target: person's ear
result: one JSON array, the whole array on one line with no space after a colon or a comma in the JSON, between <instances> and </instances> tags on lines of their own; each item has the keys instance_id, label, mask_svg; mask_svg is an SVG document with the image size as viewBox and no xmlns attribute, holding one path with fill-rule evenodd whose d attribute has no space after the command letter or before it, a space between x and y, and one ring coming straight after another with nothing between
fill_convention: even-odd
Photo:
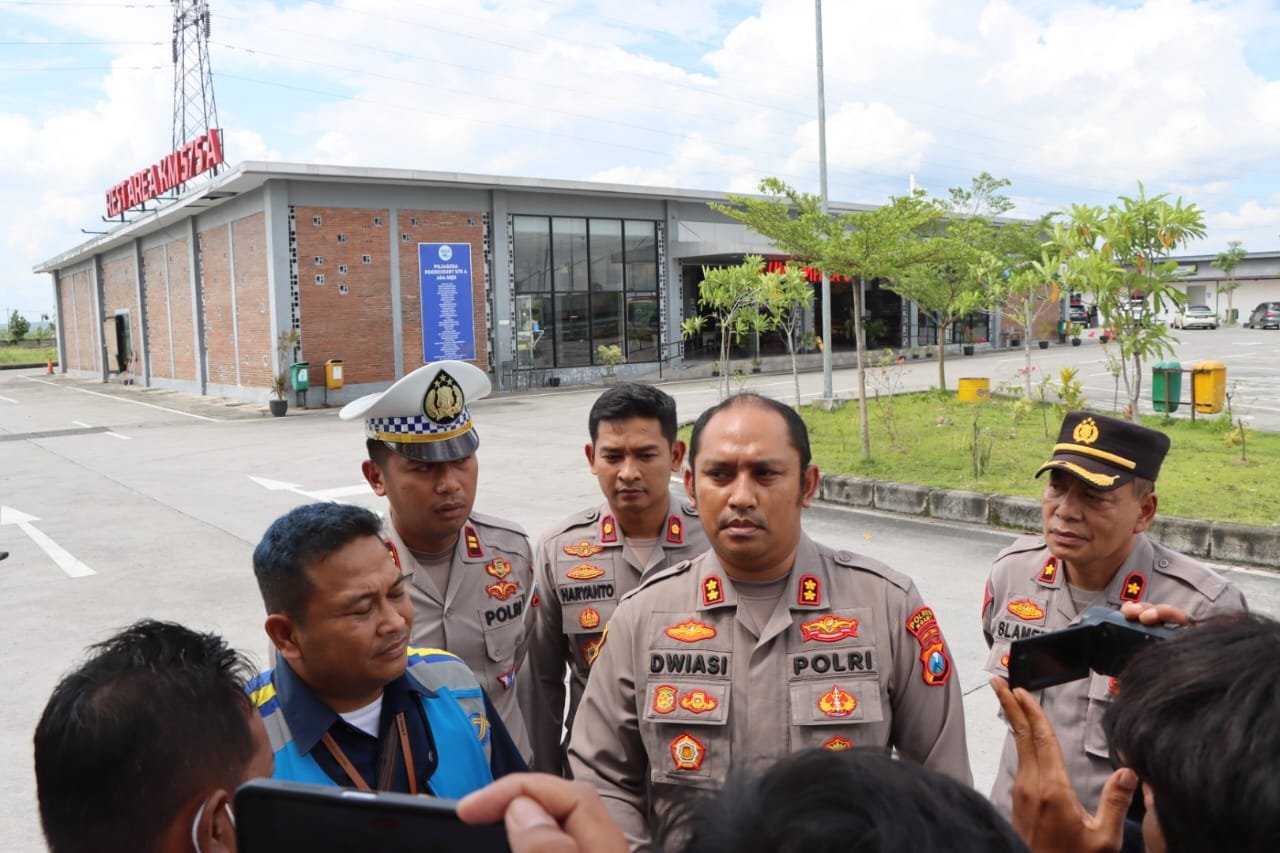
<instances>
[{"instance_id":1,"label":"person's ear","mask_svg":"<svg viewBox=\"0 0 1280 853\"><path fill-rule=\"evenodd\" d=\"M592 474L595 474L595 460L594 462L595 453L594 444L590 442L584 445L584 453L589 465Z\"/></svg>"},{"instance_id":2,"label":"person's ear","mask_svg":"<svg viewBox=\"0 0 1280 853\"><path fill-rule=\"evenodd\" d=\"M284 613L271 613L267 618L264 627L269 639L276 649L279 656L292 663L300 659L302 654L297 635L297 624L291 617Z\"/></svg>"},{"instance_id":3,"label":"person's ear","mask_svg":"<svg viewBox=\"0 0 1280 853\"><path fill-rule=\"evenodd\" d=\"M1158 507L1158 499L1156 494L1153 490L1139 499L1140 509L1140 513L1135 525L1134 534L1145 532L1153 521Z\"/></svg>"},{"instance_id":4,"label":"person's ear","mask_svg":"<svg viewBox=\"0 0 1280 853\"><path fill-rule=\"evenodd\" d=\"M684 459L687 448L684 441L676 440L672 445L671 449L672 453L672 465L671 470L674 474L680 472Z\"/></svg>"},{"instance_id":5,"label":"person's ear","mask_svg":"<svg viewBox=\"0 0 1280 853\"><path fill-rule=\"evenodd\" d=\"M820 484L820 473L817 466L811 464L805 470L802 476L802 485L801 506L807 508L811 505Z\"/></svg>"},{"instance_id":6,"label":"person's ear","mask_svg":"<svg viewBox=\"0 0 1280 853\"><path fill-rule=\"evenodd\" d=\"M234 818L231 809L232 797L226 790L218 789L209 796L200 821L196 828L196 835L200 842L198 849L204 853L235 853L237 846Z\"/></svg>"},{"instance_id":7,"label":"person's ear","mask_svg":"<svg viewBox=\"0 0 1280 853\"><path fill-rule=\"evenodd\" d=\"M690 504L696 508L696 498L694 473L691 467L684 469L684 485Z\"/></svg>"},{"instance_id":8,"label":"person's ear","mask_svg":"<svg viewBox=\"0 0 1280 853\"><path fill-rule=\"evenodd\" d=\"M379 466L371 459L367 459L362 462L361 469L363 475L376 495L381 496L386 496L386 489L381 470Z\"/></svg>"}]
</instances>

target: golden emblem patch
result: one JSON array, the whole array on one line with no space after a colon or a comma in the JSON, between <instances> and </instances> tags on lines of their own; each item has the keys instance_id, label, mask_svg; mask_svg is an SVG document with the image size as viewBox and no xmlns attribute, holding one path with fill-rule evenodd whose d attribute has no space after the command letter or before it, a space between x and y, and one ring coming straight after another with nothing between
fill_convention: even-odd
<instances>
[{"instance_id":1,"label":"golden emblem patch","mask_svg":"<svg viewBox=\"0 0 1280 853\"><path fill-rule=\"evenodd\" d=\"M455 421L461 413L465 404L465 400L462 388L448 372L441 370L432 382L424 396L422 409L427 418L437 425L447 425Z\"/></svg>"},{"instance_id":2,"label":"golden emblem patch","mask_svg":"<svg viewBox=\"0 0 1280 853\"><path fill-rule=\"evenodd\" d=\"M838 735L829 739L822 744L823 749L837 751L851 749L853 745L851 741Z\"/></svg>"},{"instance_id":3,"label":"golden emblem patch","mask_svg":"<svg viewBox=\"0 0 1280 853\"><path fill-rule=\"evenodd\" d=\"M839 617L830 613L815 620L799 624L803 642L817 641L826 643L835 642L845 638L857 638L858 619Z\"/></svg>"},{"instance_id":4,"label":"golden emblem patch","mask_svg":"<svg viewBox=\"0 0 1280 853\"><path fill-rule=\"evenodd\" d=\"M485 570L491 576L500 580L506 577L511 572L512 568L511 564L507 561L501 558L496 558L486 565Z\"/></svg>"},{"instance_id":5,"label":"golden emblem patch","mask_svg":"<svg viewBox=\"0 0 1280 853\"><path fill-rule=\"evenodd\" d=\"M603 636L584 640L580 649L582 657L587 666L590 668L598 657L603 640Z\"/></svg>"},{"instance_id":6,"label":"golden emblem patch","mask_svg":"<svg viewBox=\"0 0 1280 853\"><path fill-rule=\"evenodd\" d=\"M601 618L599 612L592 607L586 607L581 612L579 616L579 623L582 628L589 630L593 630L600 626Z\"/></svg>"},{"instance_id":7,"label":"golden emblem patch","mask_svg":"<svg viewBox=\"0 0 1280 853\"><path fill-rule=\"evenodd\" d=\"M607 515L603 517L601 524L600 541L604 543L617 543L617 530L613 515Z\"/></svg>"},{"instance_id":8,"label":"golden emblem patch","mask_svg":"<svg viewBox=\"0 0 1280 853\"><path fill-rule=\"evenodd\" d=\"M680 624L667 627L664 633L669 637L685 643L693 643L715 637L717 632L714 627L695 620L689 620Z\"/></svg>"},{"instance_id":9,"label":"golden emblem patch","mask_svg":"<svg viewBox=\"0 0 1280 853\"><path fill-rule=\"evenodd\" d=\"M821 585L819 579L813 575L803 575L800 579L799 587L797 595L799 603L803 605L821 606Z\"/></svg>"},{"instance_id":10,"label":"golden emblem patch","mask_svg":"<svg viewBox=\"0 0 1280 853\"><path fill-rule=\"evenodd\" d=\"M706 756L706 748L704 744L688 733L684 733L673 739L670 745L670 750L676 769L681 770L699 770Z\"/></svg>"},{"instance_id":11,"label":"golden emblem patch","mask_svg":"<svg viewBox=\"0 0 1280 853\"><path fill-rule=\"evenodd\" d=\"M579 543L563 546L562 551L567 555L581 558L585 558L593 556L605 550L602 546L596 545L585 540Z\"/></svg>"},{"instance_id":12,"label":"golden emblem patch","mask_svg":"<svg viewBox=\"0 0 1280 853\"><path fill-rule=\"evenodd\" d=\"M486 594L500 601L505 601L518 591L518 586L515 582L503 580L485 587Z\"/></svg>"},{"instance_id":13,"label":"golden emblem patch","mask_svg":"<svg viewBox=\"0 0 1280 853\"><path fill-rule=\"evenodd\" d=\"M1146 581L1144 575L1138 572L1132 572L1126 579L1120 594L1121 600L1126 601L1135 602L1140 600L1145 587Z\"/></svg>"},{"instance_id":14,"label":"golden emblem patch","mask_svg":"<svg viewBox=\"0 0 1280 853\"><path fill-rule=\"evenodd\" d=\"M858 706L856 697L841 688L837 685L833 685L832 689L820 697L817 704L824 715L834 718L843 718L852 715Z\"/></svg>"},{"instance_id":15,"label":"golden emblem patch","mask_svg":"<svg viewBox=\"0 0 1280 853\"><path fill-rule=\"evenodd\" d=\"M1079 422L1074 428L1072 434L1073 440L1082 444L1090 445L1096 442L1100 435L1098 427L1095 421L1091 416Z\"/></svg>"},{"instance_id":16,"label":"golden emblem patch","mask_svg":"<svg viewBox=\"0 0 1280 853\"><path fill-rule=\"evenodd\" d=\"M655 690L652 705L654 712L660 714L669 714L676 708L677 689L671 685L659 685Z\"/></svg>"},{"instance_id":17,"label":"golden emblem patch","mask_svg":"<svg viewBox=\"0 0 1280 853\"><path fill-rule=\"evenodd\" d=\"M675 544L683 544L683 530L680 518L675 515L669 516L666 538L668 542Z\"/></svg>"},{"instance_id":18,"label":"golden emblem patch","mask_svg":"<svg viewBox=\"0 0 1280 853\"><path fill-rule=\"evenodd\" d=\"M704 691L699 689L687 693L680 697L678 705L683 709L698 714L711 711L718 707L718 701Z\"/></svg>"},{"instance_id":19,"label":"golden emblem patch","mask_svg":"<svg viewBox=\"0 0 1280 853\"><path fill-rule=\"evenodd\" d=\"M1007 604L1007 610L1016 617L1025 621L1035 621L1044 618L1045 612L1042 608L1029 598L1025 598L1016 601L1012 601Z\"/></svg>"},{"instance_id":20,"label":"golden emblem patch","mask_svg":"<svg viewBox=\"0 0 1280 853\"><path fill-rule=\"evenodd\" d=\"M575 580L584 581L593 579L601 576L605 573L603 569L597 566L586 563L581 563L566 571L566 577Z\"/></svg>"}]
</instances>

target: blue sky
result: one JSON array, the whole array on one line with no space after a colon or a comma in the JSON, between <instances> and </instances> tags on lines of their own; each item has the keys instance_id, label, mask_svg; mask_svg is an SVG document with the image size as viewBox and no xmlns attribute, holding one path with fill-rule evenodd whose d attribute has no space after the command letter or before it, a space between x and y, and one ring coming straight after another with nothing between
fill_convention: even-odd
<instances>
[{"instance_id":1,"label":"blue sky","mask_svg":"<svg viewBox=\"0 0 1280 853\"><path fill-rule=\"evenodd\" d=\"M211 0L214 86L229 158L393 167L743 191L772 175L815 193L818 187L813 4L810 0L751 2L517 0L450 2ZM1190 251L1215 252L1236 238L1252 251L1280 250L1280 6L1269 0L1101 2L982 0L826 0L824 14L829 182L832 199L876 203L916 183L939 195L984 170L1011 179L1017 213L1030 216L1075 202L1104 204L1144 182L1149 192L1179 195L1205 209L1209 234ZM30 268L102 230L103 190L169 151L172 112L171 5L167 2L0 0L0 309L36 317L53 309L51 283Z\"/></svg>"}]
</instances>

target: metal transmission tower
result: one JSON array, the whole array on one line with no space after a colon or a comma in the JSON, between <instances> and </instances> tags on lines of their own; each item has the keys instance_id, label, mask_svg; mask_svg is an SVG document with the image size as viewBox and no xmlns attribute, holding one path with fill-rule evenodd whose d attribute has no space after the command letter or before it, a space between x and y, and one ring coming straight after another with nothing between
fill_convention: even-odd
<instances>
[{"instance_id":1,"label":"metal transmission tower","mask_svg":"<svg viewBox=\"0 0 1280 853\"><path fill-rule=\"evenodd\" d=\"M217 115L208 48L210 29L210 14L208 0L172 0L174 16L172 49L174 72L172 150L177 152L186 143L203 135L218 127Z\"/></svg>"}]
</instances>

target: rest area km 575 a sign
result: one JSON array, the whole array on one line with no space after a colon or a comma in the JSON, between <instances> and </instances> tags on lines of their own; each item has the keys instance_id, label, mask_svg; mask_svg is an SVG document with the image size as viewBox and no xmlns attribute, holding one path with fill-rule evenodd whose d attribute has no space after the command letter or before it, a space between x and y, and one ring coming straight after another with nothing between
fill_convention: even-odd
<instances>
[{"instance_id":1,"label":"rest area km 575 a sign","mask_svg":"<svg viewBox=\"0 0 1280 853\"><path fill-rule=\"evenodd\" d=\"M155 164L143 169L106 191L107 217L115 217L127 210L158 196L205 172L212 170L224 162L221 129L210 129L208 133L190 141Z\"/></svg>"}]
</instances>

